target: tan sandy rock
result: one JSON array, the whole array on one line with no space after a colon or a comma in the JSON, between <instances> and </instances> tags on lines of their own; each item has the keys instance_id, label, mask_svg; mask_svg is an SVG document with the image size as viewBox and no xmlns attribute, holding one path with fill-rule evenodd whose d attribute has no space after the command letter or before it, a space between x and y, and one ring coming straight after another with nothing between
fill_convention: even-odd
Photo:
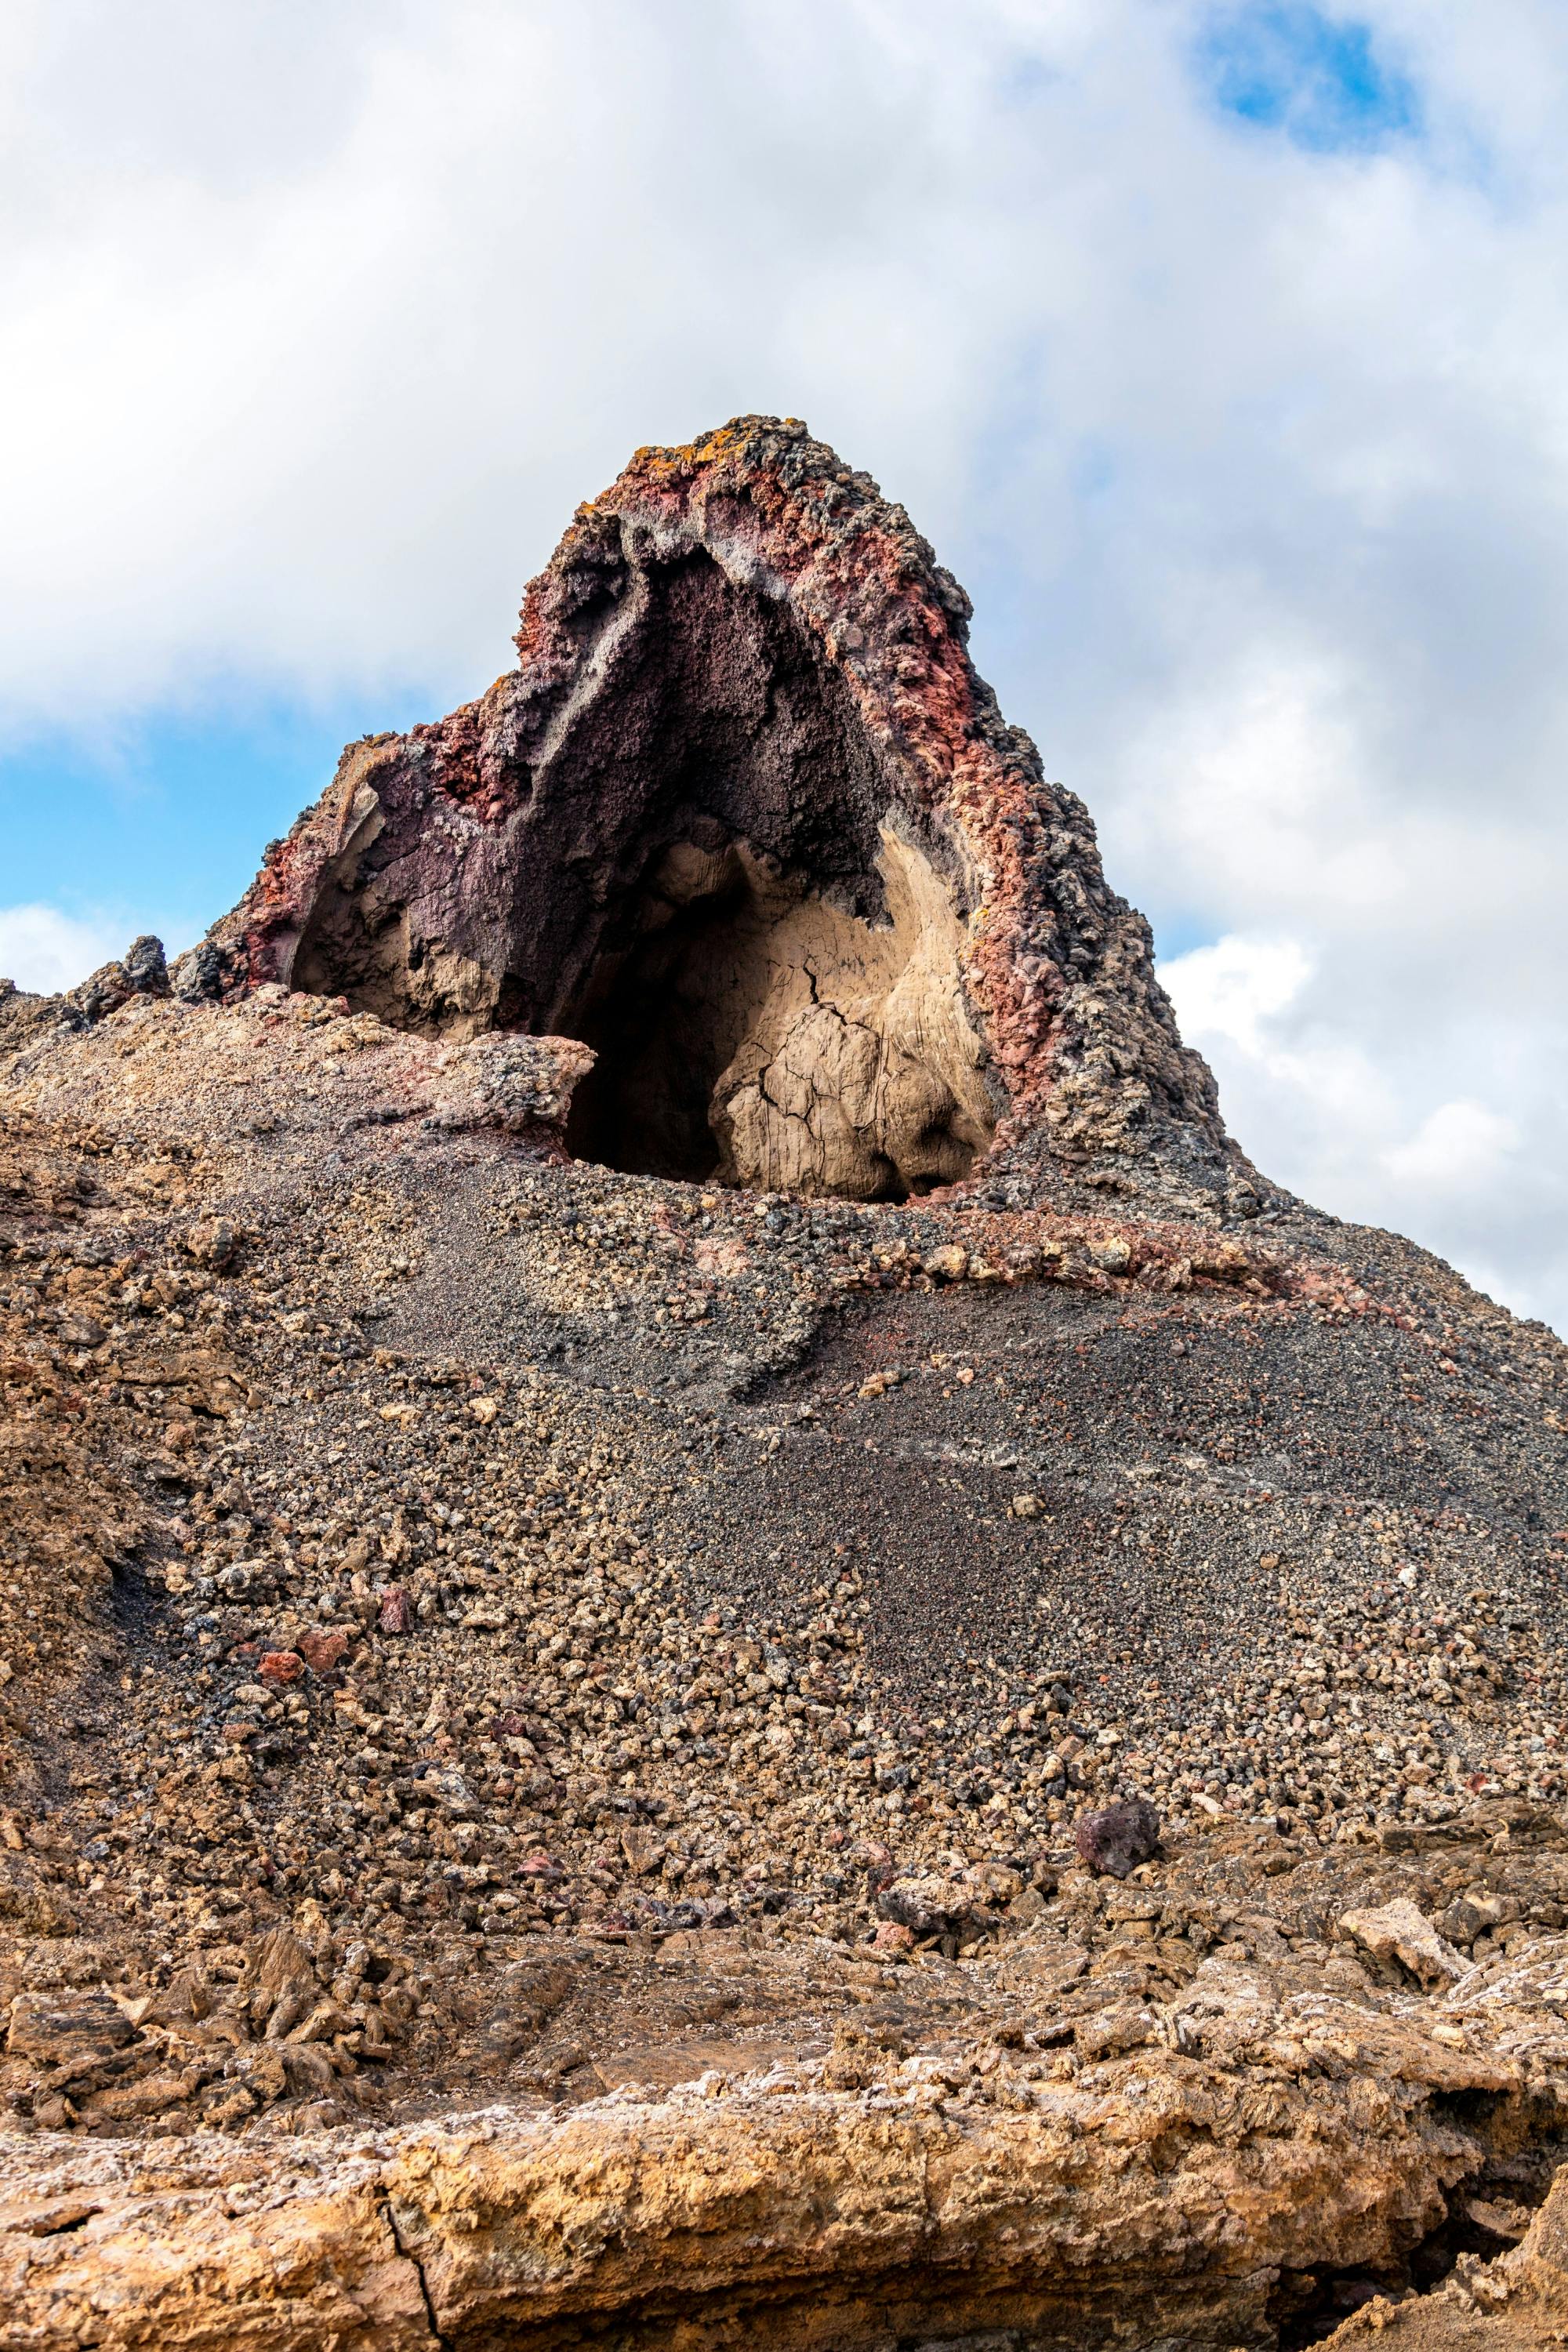
<instances>
[{"instance_id":1,"label":"tan sandy rock","mask_svg":"<svg viewBox=\"0 0 1568 2352\"><path fill-rule=\"evenodd\" d=\"M1431 1985L1452 1982L1465 1974L1467 1964L1462 1955L1444 1940L1431 1922L1410 1901L1403 1900L1381 1907L1355 1910L1343 1914L1338 1922L1341 1931L1377 1958L1393 1958L1422 1983Z\"/></svg>"}]
</instances>

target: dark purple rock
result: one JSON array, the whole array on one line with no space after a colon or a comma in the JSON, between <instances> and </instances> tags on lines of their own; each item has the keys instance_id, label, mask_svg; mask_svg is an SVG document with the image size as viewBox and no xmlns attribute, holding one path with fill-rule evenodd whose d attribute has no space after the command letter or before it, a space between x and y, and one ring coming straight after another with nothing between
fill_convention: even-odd
<instances>
[{"instance_id":1,"label":"dark purple rock","mask_svg":"<svg viewBox=\"0 0 1568 2352\"><path fill-rule=\"evenodd\" d=\"M1135 1866L1152 1858L1159 1845L1160 1815L1147 1800L1136 1798L1119 1801L1081 1817L1076 1827L1076 1848L1081 1861L1094 1872L1124 1879Z\"/></svg>"}]
</instances>

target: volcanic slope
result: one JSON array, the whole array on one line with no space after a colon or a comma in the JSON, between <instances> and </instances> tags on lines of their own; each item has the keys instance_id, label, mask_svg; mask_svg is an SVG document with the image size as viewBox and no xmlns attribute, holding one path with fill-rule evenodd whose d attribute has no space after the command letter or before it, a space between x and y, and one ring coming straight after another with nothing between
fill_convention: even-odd
<instances>
[{"instance_id":1,"label":"volcanic slope","mask_svg":"<svg viewBox=\"0 0 1568 2352\"><path fill-rule=\"evenodd\" d=\"M441 727L356 747L243 903L170 972L149 940L66 999L0 998L0 1996L8 2003L1 2344L212 2345L249 2345L869 2344L1010 2328L1015 2344L1310 2341L1369 2297L1480 2330L1552 2303L1545 2211L1568 2103L1562 1564L1568 1543L1568 1387L1563 1349L1405 1242L1324 1219L1268 1184L1224 1136L1208 1073L1177 1039L1139 919L1105 888L1089 828L968 668L962 595L900 513L796 425L745 419L685 451L647 451L581 517L524 606L520 669ZM1079 1818L1134 1793L1159 1807L1163 1844L1122 1880L1079 1860Z\"/></svg>"}]
</instances>

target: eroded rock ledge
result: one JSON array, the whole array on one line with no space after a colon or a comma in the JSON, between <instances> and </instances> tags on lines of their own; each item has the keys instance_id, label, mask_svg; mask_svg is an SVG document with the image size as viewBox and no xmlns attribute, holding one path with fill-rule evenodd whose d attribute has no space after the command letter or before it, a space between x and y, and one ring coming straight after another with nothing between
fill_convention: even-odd
<instances>
[{"instance_id":1,"label":"eroded rock ledge","mask_svg":"<svg viewBox=\"0 0 1568 2352\"><path fill-rule=\"evenodd\" d=\"M1561 2130L1558 2096L1516 2059L1452 2046L1467 2037L1441 2017L1379 2021L1332 2000L1305 2000L1287 2021L1237 1971L1218 2001L1235 2058L1228 2065L1156 2047L1060 2081L994 2043L958 2070L914 2058L859 2092L821 2088L822 2066L783 2066L731 2084L712 2073L658 2099L613 2095L564 2116L502 2109L385 2133L237 2146L216 2136L131 2147L37 2139L0 2149L11 2190L0 2210L0 2281L7 2344L56 2352L89 2341L105 2351L216 2352L241 2342L253 2352L400 2352L400 2347L555 2347L590 2338L647 2348L765 2343L794 2352L838 2352L1006 2328L1015 2345L1268 2342L1296 2281L1396 2263L1445 2220L1448 2192L1528 2132Z\"/></svg>"},{"instance_id":2,"label":"eroded rock ledge","mask_svg":"<svg viewBox=\"0 0 1568 2352\"><path fill-rule=\"evenodd\" d=\"M900 1198L963 1178L998 1143L1015 1171L1131 1158L1198 1172L1212 1189L1233 1169L1208 1070L1178 1039L1142 919L1105 887L1090 819L1076 797L1046 781L1034 745L1004 719L966 655L967 597L898 508L795 421L750 417L679 449L644 448L607 492L584 508L523 604L517 669L441 723L351 745L331 789L269 854L247 897L182 967L180 986L210 992L268 981L346 1000L397 1026L451 1038L495 1028L580 1038L598 1059L578 1093L570 1132L578 1155L638 1172L871 1198Z\"/></svg>"}]
</instances>

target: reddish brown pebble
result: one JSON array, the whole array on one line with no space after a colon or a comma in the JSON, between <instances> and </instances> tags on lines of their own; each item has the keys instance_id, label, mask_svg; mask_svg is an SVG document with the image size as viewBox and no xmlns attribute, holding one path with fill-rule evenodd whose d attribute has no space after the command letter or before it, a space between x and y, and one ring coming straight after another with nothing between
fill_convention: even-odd
<instances>
[{"instance_id":1,"label":"reddish brown pebble","mask_svg":"<svg viewBox=\"0 0 1568 2352\"><path fill-rule=\"evenodd\" d=\"M298 1653L289 1650L268 1652L262 1656L258 1666L258 1676L264 1681L279 1685L287 1685L297 1679L303 1670L304 1661Z\"/></svg>"},{"instance_id":2,"label":"reddish brown pebble","mask_svg":"<svg viewBox=\"0 0 1568 2352\"><path fill-rule=\"evenodd\" d=\"M914 1948L916 1937L913 1932L908 1926L890 1920L886 1920L878 1927L873 1940L874 1948L885 1951L909 1951Z\"/></svg>"},{"instance_id":3,"label":"reddish brown pebble","mask_svg":"<svg viewBox=\"0 0 1568 2352\"><path fill-rule=\"evenodd\" d=\"M350 1636L342 1631L309 1633L301 1636L298 1647L305 1661L316 1675L324 1675L339 1664L348 1650Z\"/></svg>"},{"instance_id":4,"label":"reddish brown pebble","mask_svg":"<svg viewBox=\"0 0 1568 2352\"><path fill-rule=\"evenodd\" d=\"M412 1607L406 1591L401 1586L388 1589L382 1601L377 1622L382 1633L399 1633L409 1632L413 1622Z\"/></svg>"}]
</instances>

